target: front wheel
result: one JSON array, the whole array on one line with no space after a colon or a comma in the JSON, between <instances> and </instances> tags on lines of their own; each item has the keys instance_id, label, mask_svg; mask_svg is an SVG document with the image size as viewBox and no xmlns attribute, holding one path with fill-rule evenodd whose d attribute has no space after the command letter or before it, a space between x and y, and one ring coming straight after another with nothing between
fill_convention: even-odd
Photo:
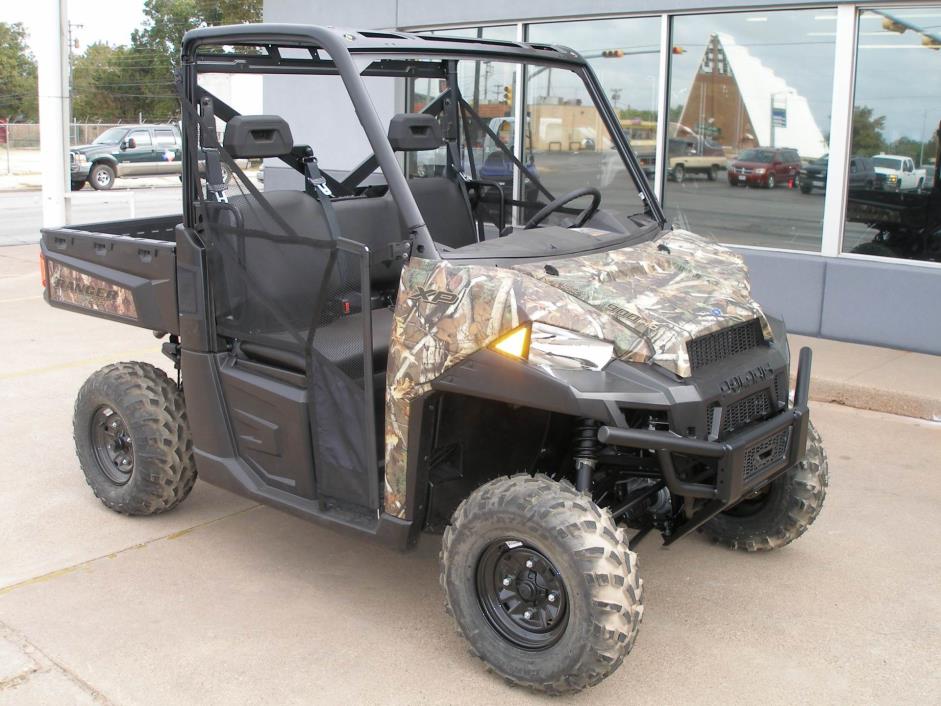
<instances>
[{"instance_id":1,"label":"front wheel","mask_svg":"<svg viewBox=\"0 0 941 706\"><path fill-rule=\"evenodd\" d=\"M785 546L802 535L816 519L822 509L828 486L828 461L821 437L812 424L809 425L807 447L804 459L773 481L725 512L708 521L702 530L712 539L731 548L751 552L772 550Z\"/></svg>"},{"instance_id":2,"label":"front wheel","mask_svg":"<svg viewBox=\"0 0 941 706\"><path fill-rule=\"evenodd\" d=\"M83 180L72 180L71 183L71 191L79 191L84 187L86 182Z\"/></svg>"},{"instance_id":3,"label":"front wheel","mask_svg":"<svg viewBox=\"0 0 941 706\"><path fill-rule=\"evenodd\" d=\"M673 180L677 183L682 183L685 179L685 168L683 164L678 164L673 168L672 173Z\"/></svg>"},{"instance_id":4,"label":"front wheel","mask_svg":"<svg viewBox=\"0 0 941 706\"><path fill-rule=\"evenodd\" d=\"M772 174L768 176L766 184L766 188L771 189L775 188L776 184L775 176Z\"/></svg>"},{"instance_id":5,"label":"front wheel","mask_svg":"<svg viewBox=\"0 0 941 706\"><path fill-rule=\"evenodd\" d=\"M114 184L115 178L115 172L108 164L96 164L92 169L89 176L89 182L94 189L99 190L110 190Z\"/></svg>"},{"instance_id":6,"label":"front wheel","mask_svg":"<svg viewBox=\"0 0 941 706\"><path fill-rule=\"evenodd\" d=\"M441 555L441 580L447 609L472 650L492 670L513 684L552 694L575 692L597 683L616 670L633 646L642 616L642 583L638 576L636 557L629 549L622 529L616 528L609 511L600 508L566 481L556 482L543 475L522 475L491 481L473 492L458 508L444 534Z\"/></svg>"},{"instance_id":7,"label":"front wheel","mask_svg":"<svg viewBox=\"0 0 941 706\"><path fill-rule=\"evenodd\" d=\"M173 509L188 496L196 480L196 468L182 393L163 371L147 363L127 362L109 365L97 371L85 382L76 399L73 422L73 433L78 458L88 484L104 505L117 512L129 515L152 515Z\"/></svg>"},{"instance_id":8,"label":"front wheel","mask_svg":"<svg viewBox=\"0 0 941 706\"><path fill-rule=\"evenodd\" d=\"M708 170L706 176L709 181L716 181L718 177L718 168L716 165L712 165Z\"/></svg>"}]
</instances>

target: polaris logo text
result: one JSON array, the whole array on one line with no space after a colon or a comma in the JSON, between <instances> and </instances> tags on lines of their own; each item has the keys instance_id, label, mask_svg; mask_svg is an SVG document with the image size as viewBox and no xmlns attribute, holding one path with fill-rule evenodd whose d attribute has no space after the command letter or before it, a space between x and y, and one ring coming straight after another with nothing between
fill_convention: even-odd
<instances>
[{"instance_id":1,"label":"polaris logo text","mask_svg":"<svg viewBox=\"0 0 941 706\"><path fill-rule=\"evenodd\" d=\"M745 372L740 375L736 375L723 381L720 386L721 393L734 393L772 377L774 372L770 364L766 363Z\"/></svg>"},{"instance_id":2,"label":"polaris logo text","mask_svg":"<svg viewBox=\"0 0 941 706\"><path fill-rule=\"evenodd\" d=\"M417 292L409 297L410 300L418 301L431 304L443 304L447 305L456 303L459 299L459 295L449 292L440 290L426 289L418 287Z\"/></svg>"}]
</instances>

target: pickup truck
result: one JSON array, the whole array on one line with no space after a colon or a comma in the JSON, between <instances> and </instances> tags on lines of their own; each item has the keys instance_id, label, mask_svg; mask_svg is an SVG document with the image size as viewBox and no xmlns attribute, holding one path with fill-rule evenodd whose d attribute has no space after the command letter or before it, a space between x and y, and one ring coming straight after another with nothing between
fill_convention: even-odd
<instances>
[{"instance_id":1,"label":"pickup truck","mask_svg":"<svg viewBox=\"0 0 941 706\"><path fill-rule=\"evenodd\" d=\"M72 190L80 190L87 182L96 190L112 189L116 178L181 174L182 141L179 129L176 125L166 124L160 125L139 124L134 125L112 127L97 137L91 144L73 147L70 152L70 169Z\"/></svg>"},{"instance_id":2,"label":"pickup truck","mask_svg":"<svg viewBox=\"0 0 941 706\"><path fill-rule=\"evenodd\" d=\"M70 171L71 187L73 191L81 190L87 182L96 190L107 190L113 188L116 178L176 175L181 175L182 140L179 127L173 124L137 124L112 127L96 138L91 144L73 147L70 152ZM226 184L230 183L231 177L227 166L223 165L223 175ZM241 169L249 164L245 159L238 162Z\"/></svg>"},{"instance_id":3,"label":"pickup truck","mask_svg":"<svg viewBox=\"0 0 941 706\"><path fill-rule=\"evenodd\" d=\"M891 191L902 191L919 190L924 186L926 179L926 169L916 169L913 160L908 157L898 155L878 154L871 159L879 182L884 190Z\"/></svg>"}]
</instances>

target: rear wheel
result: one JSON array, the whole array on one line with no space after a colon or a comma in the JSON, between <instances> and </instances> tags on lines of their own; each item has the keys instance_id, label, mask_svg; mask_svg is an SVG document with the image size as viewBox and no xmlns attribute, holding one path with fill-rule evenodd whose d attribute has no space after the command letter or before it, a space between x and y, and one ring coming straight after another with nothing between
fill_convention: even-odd
<instances>
[{"instance_id":1,"label":"rear wheel","mask_svg":"<svg viewBox=\"0 0 941 706\"><path fill-rule=\"evenodd\" d=\"M607 510L603 510L565 481L558 483L544 476L521 475L493 480L475 491L460 505L444 535L441 556L441 581L448 610L472 650L489 668L512 683L547 693L575 692L599 682L618 668L634 643L642 615L642 588L634 555Z\"/></svg>"},{"instance_id":2,"label":"rear wheel","mask_svg":"<svg viewBox=\"0 0 941 706\"><path fill-rule=\"evenodd\" d=\"M685 168L683 164L679 164L673 167L672 174L673 180L678 183L682 183L685 179Z\"/></svg>"},{"instance_id":3,"label":"rear wheel","mask_svg":"<svg viewBox=\"0 0 941 706\"><path fill-rule=\"evenodd\" d=\"M707 172L706 176L709 181L716 181L718 176L718 168L716 165L712 165Z\"/></svg>"},{"instance_id":4,"label":"rear wheel","mask_svg":"<svg viewBox=\"0 0 941 706\"><path fill-rule=\"evenodd\" d=\"M108 190L112 188L115 178L115 172L108 164L95 164L89 175L89 182L94 189L99 190Z\"/></svg>"},{"instance_id":5,"label":"rear wheel","mask_svg":"<svg viewBox=\"0 0 941 706\"><path fill-rule=\"evenodd\" d=\"M704 527L704 532L714 540L731 548L751 552L772 550L785 546L802 535L816 519L823 505L828 485L828 461L821 437L811 423L808 433L808 443L804 459L775 480L727 511L711 519Z\"/></svg>"},{"instance_id":6,"label":"rear wheel","mask_svg":"<svg viewBox=\"0 0 941 706\"><path fill-rule=\"evenodd\" d=\"M87 482L97 497L110 509L129 515L151 515L172 509L186 498L195 483L196 471L182 392L162 371L146 363L129 362L109 365L93 374L82 387L76 400L73 423L73 431L77 454Z\"/></svg>"}]
</instances>

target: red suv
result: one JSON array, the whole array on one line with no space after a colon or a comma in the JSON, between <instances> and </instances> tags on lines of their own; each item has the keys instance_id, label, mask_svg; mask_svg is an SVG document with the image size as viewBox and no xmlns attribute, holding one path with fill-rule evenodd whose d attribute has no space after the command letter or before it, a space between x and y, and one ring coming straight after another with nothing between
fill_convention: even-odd
<instances>
[{"instance_id":1,"label":"red suv","mask_svg":"<svg viewBox=\"0 0 941 706\"><path fill-rule=\"evenodd\" d=\"M801 166L799 155L795 149L783 148L754 148L743 151L729 166L727 172L730 186L744 185L771 188L780 183L786 184L792 180L796 184Z\"/></svg>"}]
</instances>

